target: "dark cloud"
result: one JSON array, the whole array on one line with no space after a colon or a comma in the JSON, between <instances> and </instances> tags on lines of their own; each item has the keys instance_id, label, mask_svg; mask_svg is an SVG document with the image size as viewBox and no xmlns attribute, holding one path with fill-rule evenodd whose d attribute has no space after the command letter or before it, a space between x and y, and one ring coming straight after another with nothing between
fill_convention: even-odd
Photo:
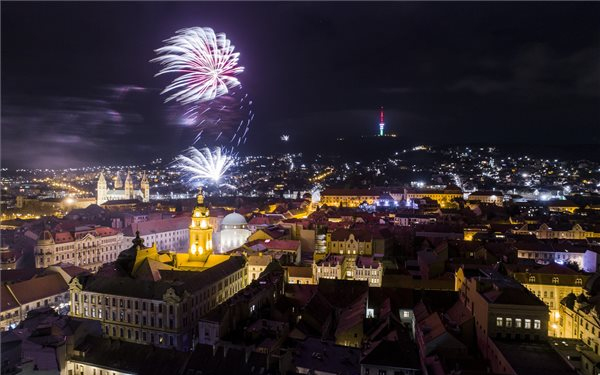
<instances>
[{"instance_id":1,"label":"dark cloud","mask_svg":"<svg viewBox=\"0 0 600 375\"><path fill-rule=\"evenodd\" d=\"M96 164L100 162L129 164L153 157L152 150L160 154L162 144L168 143L169 133L162 131L158 134L162 141L153 141L154 137L149 137L149 133L168 125L168 121L151 121L147 117L146 107L153 103L146 94L149 90L136 86L123 85L101 88L94 97L48 97L22 96L3 98L4 104L2 110L2 160L4 165L13 166L55 168ZM142 153L151 153L140 158ZM155 112L161 117L162 111ZM147 128L150 124L155 128ZM145 139L140 143L139 138Z\"/></svg>"}]
</instances>

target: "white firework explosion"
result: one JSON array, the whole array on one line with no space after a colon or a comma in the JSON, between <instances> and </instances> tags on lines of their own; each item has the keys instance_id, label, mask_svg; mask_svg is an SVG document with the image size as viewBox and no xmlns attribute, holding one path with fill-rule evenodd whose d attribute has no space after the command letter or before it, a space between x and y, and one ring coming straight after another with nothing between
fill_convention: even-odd
<instances>
[{"instance_id":1,"label":"white firework explosion","mask_svg":"<svg viewBox=\"0 0 600 375\"><path fill-rule=\"evenodd\" d=\"M220 184L221 180L225 177L227 172L235 164L235 156L220 147L216 147L212 150L209 148L204 148L199 150L194 147L189 147L184 154L178 156L175 161L177 167L187 178L187 182L193 184L203 183L208 184L214 184L218 186L224 186L227 184Z\"/></svg>"},{"instance_id":2,"label":"white firework explosion","mask_svg":"<svg viewBox=\"0 0 600 375\"><path fill-rule=\"evenodd\" d=\"M150 62L157 62L165 67L155 76L171 73L180 74L161 93L171 92L171 96L167 97L166 102L174 100L184 105L209 101L228 93L230 89L239 86L240 82L235 76L244 71L244 67L238 66L239 53L234 52L234 47L223 32L217 34L210 28L193 27L177 31L176 35L164 41L166 45L154 51L159 55Z\"/></svg>"}]
</instances>

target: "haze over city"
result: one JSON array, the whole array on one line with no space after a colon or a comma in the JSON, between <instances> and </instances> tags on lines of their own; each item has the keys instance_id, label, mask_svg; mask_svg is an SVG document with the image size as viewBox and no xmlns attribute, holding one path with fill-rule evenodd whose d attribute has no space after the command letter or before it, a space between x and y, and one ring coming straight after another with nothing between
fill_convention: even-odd
<instances>
[{"instance_id":1,"label":"haze over city","mask_svg":"<svg viewBox=\"0 0 600 375\"><path fill-rule=\"evenodd\" d=\"M357 3L107 3L42 4L9 2L3 5L2 66L2 159L5 167L70 167L122 161L148 162L154 155L172 159L191 134L160 92L169 81L166 76L154 77L159 67L149 62L163 41L182 28L208 25L218 32L225 32L240 55L240 64L247 70L239 76L244 90L253 101L255 116L242 152L262 153L264 146L276 144L281 134L290 134L291 140L286 147L298 152L324 151L332 137L369 135L376 131L379 107L385 107L388 130L396 133L409 143L459 143L486 142L538 144L598 144L600 112L598 54L600 35L595 31L600 7L598 3L472 3L468 5L395 2L371 4ZM36 148L35 155L26 154L29 148Z\"/></svg>"}]
</instances>

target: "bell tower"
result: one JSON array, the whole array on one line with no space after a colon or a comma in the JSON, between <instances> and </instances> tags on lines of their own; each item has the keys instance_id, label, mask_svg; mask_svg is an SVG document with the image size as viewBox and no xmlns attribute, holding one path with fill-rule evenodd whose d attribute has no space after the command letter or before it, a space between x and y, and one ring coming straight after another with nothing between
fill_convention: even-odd
<instances>
[{"instance_id":1,"label":"bell tower","mask_svg":"<svg viewBox=\"0 0 600 375\"><path fill-rule=\"evenodd\" d=\"M99 205L106 202L108 200L107 195L107 183L103 173L103 171L101 171L97 183L97 204Z\"/></svg>"},{"instance_id":2,"label":"bell tower","mask_svg":"<svg viewBox=\"0 0 600 375\"><path fill-rule=\"evenodd\" d=\"M143 198L143 202L149 202L150 190L149 186L149 182L145 171L144 170L143 175L143 176L140 183L140 186Z\"/></svg>"},{"instance_id":3,"label":"bell tower","mask_svg":"<svg viewBox=\"0 0 600 375\"><path fill-rule=\"evenodd\" d=\"M209 212L208 208L204 206L204 199L201 187L197 197L197 204L193 211L191 224L189 228L189 242L190 246L188 252L190 261L199 260L197 261L204 260L212 253L213 246L212 239L213 228L209 223Z\"/></svg>"}]
</instances>

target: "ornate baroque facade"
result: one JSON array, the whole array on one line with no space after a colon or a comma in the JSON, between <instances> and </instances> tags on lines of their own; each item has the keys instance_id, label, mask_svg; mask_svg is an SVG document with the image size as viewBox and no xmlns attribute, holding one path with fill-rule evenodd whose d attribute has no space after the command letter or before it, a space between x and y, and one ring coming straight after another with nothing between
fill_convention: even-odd
<instances>
[{"instance_id":1,"label":"ornate baroque facade","mask_svg":"<svg viewBox=\"0 0 600 375\"><path fill-rule=\"evenodd\" d=\"M75 231L52 232L47 230L42 233L39 238L35 247L35 254L36 268L44 268L59 263L64 262L71 263L79 267L94 271L98 270L104 263L115 261L118 255L124 248L123 234L117 230L111 228L99 226L85 227Z\"/></svg>"}]
</instances>

